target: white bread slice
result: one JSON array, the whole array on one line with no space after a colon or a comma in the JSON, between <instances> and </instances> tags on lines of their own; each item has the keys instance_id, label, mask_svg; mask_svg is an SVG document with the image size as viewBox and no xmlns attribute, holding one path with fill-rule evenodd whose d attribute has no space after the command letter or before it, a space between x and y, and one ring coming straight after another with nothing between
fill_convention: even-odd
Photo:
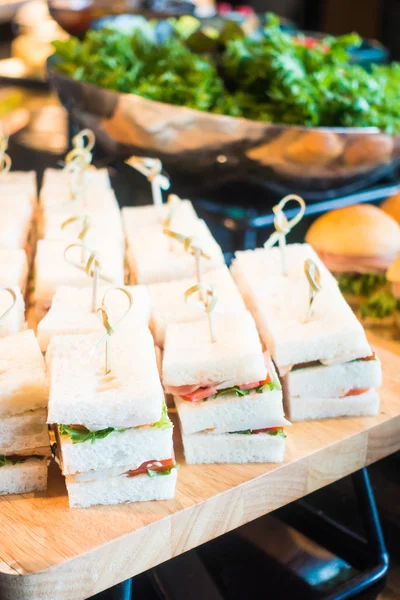
<instances>
[{"instance_id":1,"label":"white bread slice","mask_svg":"<svg viewBox=\"0 0 400 600\"><path fill-rule=\"evenodd\" d=\"M309 397L304 396L300 397L291 397L285 398L285 406L291 420L296 421L314 419L331 418L349 416L375 416L378 414L380 401L378 393L373 388L362 394L343 398Z\"/></svg>"},{"instance_id":2,"label":"white bread slice","mask_svg":"<svg viewBox=\"0 0 400 600\"><path fill-rule=\"evenodd\" d=\"M156 344L162 348L164 345L166 328L168 324L194 321L207 319L207 315L196 307L185 302L184 292L197 283L196 277L170 282L151 284L148 288L151 304L151 321L150 325ZM214 286L218 295L217 313L235 313L245 309L243 300L226 266L224 266L216 270L203 273L203 282L208 283Z\"/></svg>"},{"instance_id":3,"label":"white bread slice","mask_svg":"<svg viewBox=\"0 0 400 600\"><path fill-rule=\"evenodd\" d=\"M17 494L46 491L47 487L48 459L46 457L42 459L34 458L29 458L21 463L0 467L0 495Z\"/></svg>"},{"instance_id":4,"label":"white bread slice","mask_svg":"<svg viewBox=\"0 0 400 600\"><path fill-rule=\"evenodd\" d=\"M70 176L66 170L48 168L44 170L42 185L42 190L48 186L52 186L56 188L69 188L70 184ZM108 171L105 167L98 169L90 169L84 172L84 182L89 189L93 187L106 189L111 187L111 184Z\"/></svg>"},{"instance_id":5,"label":"white bread slice","mask_svg":"<svg viewBox=\"0 0 400 600\"><path fill-rule=\"evenodd\" d=\"M4 286L19 287L22 293L25 294L28 276L28 263L26 254L23 249L14 249L10 250L6 249L0 249L0 286Z\"/></svg>"},{"instance_id":6,"label":"white bread slice","mask_svg":"<svg viewBox=\"0 0 400 600\"><path fill-rule=\"evenodd\" d=\"M221 434L205 433L195 433L190 435L182 434L186 463L191 464L230 463L248 463L252 462L263 463L277 463L282 462L286 444L286 439L280 436L272 436L266 433L254 434L247 435L245 434L225 433Z\"/></svg>"},{"instance_id":7,"label":"white bread slice","mask_svg":"<svg viewBox=\"0 0 400 600\"><path fill-rule=\"evenodd\" d=\"M147 327L139 326L134 329L125 329L123 322L112 337L112 356L111 373L105 375L105 344L98 346L99 337L98 333L86 335L57 336L52 339L46 357L49 366L50 384L50 393L48 423L83 425L90 430L97 430L112 427L133 427L157 422L161 418L164 396L157 368L153 339Z\"/></svg>"},{"instance_id":8,"label":"white bread slice","mask_svg":"<svg viewBox=\"0 0 400 600\"><path fill-rule=\"evenodd\" d=\"M47 409L43 408L16 415L6 418L0 419L0 454L7 455L18 454L25 450L37 448L42 448L50 445L48 427L46 423L47 413Z\"/></svg>"},{"instance_id":9,"label":"white bread slice","mask_svg":"<svg viewBox=\"0 0 400 600\"><path fill-rule=\"evenodd\" d=\"M69 499L69 504L71 508L83 508L95 505L107 505L132 502L173 499L175 493L177 474L177 470L173 469L170 474L165 475L152 478L145 474L132 477L120 476L84 482L79 482L67 481L67 487Z\"/></svg>"},{"instance_id":10,"label":"white bread slice","mask_svg":"<svg viewBox=\"0 0 400 600\"><path fill-rule=\"evenodd\" d=\"M183 432L187 435L209 429L216 428L216 432L223 433L250 429L254 430L288 425L288 421L284 417L282 398L282 390L272 390L262 394L252 393L247 396L239 397L233 394L210 400L206 402L188 402L179 397L174 397L175 404L178 412Z\"/></svg>"},{"instance_id":11,"label":"white bread slice","mask_svg":"<svg viewBox=\"0 0 400 600\"><path fill-rule=\"evenodd\" d=\"M344 362L370 354L369 346L363 328L342 296L336 284L325 275L330 273L321 265L321 274L325 283L321 292L317 294L313 305L314 317L306 322L309 298L309 285L302 269L300 277L268 276L267 272L261 280L258 269L251 271L238 260L235 264L232 272L247 305L254 317L263 342L270 352L281 374L292 365L323 359L329 360L334 359Z\"/></svg>"},{"instance_id":12,"label":"white bread slice","mask_svg":"<svg viewBox=\"0 0 400 600\"><path fill-rule=\"evenodd\" d=\"M51 214L61 213L67 217L77 214L102 214L115 212L119 212L119 206L114 192L111 188L91 187L87 187L83 192L78 205L71 196L70 186L61 187L57 186L47 185L41 188L40 196L39 213L41 218L46 217ZM43 226L40 218L39 225L39 230L42 235L43 232Z\"/></svg>"},{"instance_id":13,"label":"white bread slice","mask_svg":"<svg viewBox=\"0 0 400 600\"><path fill-rule=\"evenodd\" d=\"M65 242L59 241L39 240L35 262L35 273L36 277L35 288L36 315L38 320L42 319L50 307L54 295L60 286L65 285L79 287L93 287L92 278L83 271L68 263L64 258L64 253L66 246ZM99 258L103 268L102 272L107 277L112 279L113 283L109 282L108 285L124 285L124 255L122 247L114 244L112 240L107 239L102 242ZM81 263L81 249L73 248L68 254L68 259ZM104 280L99 281L104 285Z\"/></svg>"},{"instance_id":14,"label":"white bread slice","mask_svg":"<svg viewBox=\"0 0 400 600\"><path fill-rule=\"evenodd\" d=\"M152 426L132 428L122 432L114 432L101 439L96 439L93 444L89 441L73 444L69 435L61 435L56 428L57 442L61 449L61 460L63 475L94 471L105 470L128 465L130 469L135 469L149 460L163 460L170 459L173 455L173 443L172 434L173 430L172 426L164 429Z\"/></svg>"},{"instance_id":15,"label":"white bread slice","mask_svg":"<svg viewBox=\"0 0 400 600\"><path fill-rule=\"evenodd\" d=\"M237 268L240 273L248 273L250 281L254 281L274 276L281 277L285 279L302 279L304 276L304 263L307 259L311 259L316 263L321 273L323 286L332 284L337 287L337 282L333 275L329 272L315 251L310 245L305 243L301 244L296 244L289 244L286 246L287 268L287 276L282 276L282 263L281 252L278 246L271 248L258 248L254 250L239 251L235 253L235 258L232 265L232 272Z\"/></svg>"},{"instance_id":16,"label":"white bread slice","mask_svg":"<svg viewBox=\"0 0 400 600\"><path fill-rule=\"evenodd\" d=\"M11 190L9 191L16 190L27 193L32 199L32 204L37 204L37 177L35 171L10 171L7 173L2 173L2 189L7 188Z\"/></svg>"},{"instance_id":17,"label":"white bread slice","mask_svg":"<svg viewBox=\"0 0 400 600\"><path fill-rule=\"evenodd\" d=\"M116 245L125 246L125 238L123 233L121 216L119 211L109 210L105 212L95 213L88 215L89 229L85 237L84 243L88 246L94 248L101 248L104 239L111 238ZM41 237L50 240L62 240L67 244L76 241L82 229L83 225L82 220L74 222L63 228L62 225L70 218L76 216L73 206L69 210L63 211L59 211L45 215L41 221Z\"/></svg>"},{"instance_id":18,"label":"white bread slice","mask_svg":"<svg viewBox=\"0 0 400 600\"><path fill-rule=\"evenodd\" d=\"M163 223L169 215L171 209L169 205L165 203L160 207L154 205L150 205L130 207L124 207L122 210L122 217L124 225L124 229L127 237L134 237L137 232L149 226L157 226L161 229L164 227ZM199 220L192 204L189 200L182 200L174 212L172 218L170 225L170 229L181 228L188 226L194 221Z\"/></svg>"},{"instance_id":19,"label":"white bread slice","mask_svg":"<svg viewBox=\"0 0 400 600\"><path fill-rule=\"evenodd\" d=\"M5 249L25 249L32 225L32 221L34 208L30 197L24 194L12 194L8 197L4 197L2 192L0 210L0 248Z\"/></svg>"},{"instance_id":20,"label":"white bread slice","mask_svg":"<svg viewBox=\"0 0 400 600\"><path fill-rule=\"evenodd\" d=\"M235 315L225 315L215 314L216 343L211 343L208 322L205 320L194 322L172 324L167 327L166 340L163 358L163 380L164 386L198 385L205 387L225 382L224 388L264 380L266 376L266 369L260 341L254 321L249 312L244 311Z\"/></svg>"},{"instance_id":21,"label":"white bread slice","mask_svg":"<svg viewBox=\"0 0 400 600\"><path fill-rule=\"evenodd\" d=\"M350 391L354 389L362 389L379 388L382 384L382 370L380 360L376 357L374 360L366 361L359 360L327 366L317 366L293 370L283 378L283 383L285 395L311 397L341 397L345 395Z\"/></svg>"},{"instance_id":22,"label":"white bread slice","mask_svg":"<svg viewBox=\"0 0 400 600\"><path fill-rule=\"evenodd\" d=\"M0 419L23 413L30 410L34 411L40 408L46 408L48 401L48 386L43 358L38 343L32 330L27 330L20 333L0 339Z\"/></svg>"},{"instance_id":23,"label":"white bread slice","mask_svg":"<svg viewBox=\"0 0 400 600\"><path fill-rule=\"evenodd\" d=\"M132 283L147 284L170 281L196 276L196 265L195 258L185 250L183 244L162 233L159 226L150 226L127 236L127 257ZM223 266L225 262L222 250L212 236L210 231L204 221L198 219L178 231L187 236L196 236L201 243L203 251L210 256L210 260L202 257L201 262L203 272Z\"/></svg>"},{"instance_id":24,"label":"white bread slice","mask_svg":"<svg viewBox=\"0 0 400 600\"><path fill-rule=\"evenodd\" d=\"M22 331L25 326L25 302L19 287L11 286L5 286L7 287L11 287L16 295L16 303L10 311L0 323L0 338L12 335ZM13 301L11 294L4 290L0 289L0 315L3 315L11 305Z\"/></svg>"},{"instance_id":25,"label":"white bread slice","mask_svg":"<svg viewBox=\"0 0 400 600\"><path fill-rule=\"evenodd\" d=\"M37 335L41 350L45 352L53 336L60 335L98 333L100 338L105 331L99 314L92 312L92 289L62 286L57 289L50 310L40 322L37 328ZM122 327L134 329L138 323L147 326L150 316L150 301L148 292L145 286L127 286L126 289L131 293L133 300L132 308L124 319ZM124 313L128 305L128 298L119 291L110 291L107 296L107 307L111 324L115 323ZM108 288L102 285L99 289L98 298L102 299Z\"/></svg>"}]
</instances>

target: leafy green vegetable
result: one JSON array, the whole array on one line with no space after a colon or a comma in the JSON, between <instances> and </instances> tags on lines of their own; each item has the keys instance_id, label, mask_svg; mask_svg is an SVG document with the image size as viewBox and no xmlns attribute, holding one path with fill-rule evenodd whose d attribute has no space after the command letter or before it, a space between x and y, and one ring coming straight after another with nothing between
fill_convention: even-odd
<instances>
[{"instance_id":1,"label":"leafy green vegetable","mask_svg":"<svg viewBox=\"0 0 400 600\"><path fill-rule=\"evenodd\" d=\"M350 274L346 273L338 276L338 284L342 293L360 296L368 296L379 288L383 287L386 283L386 277L383 275L368 273L370 274Z\"/></svg>"},{"instance_id":2,"label":"leafy green vegetable","mask_svg":"<svg viewBox=\"0 0 400 600\"><path fill-rule=\"evenodd\" d=\"M281 437L285 438L287 437L283 430L284 429L279 428L274 430L264 432L271 436L276 437ZM252 430L248 429L246 430L237 431L228 433L232 434L252 435L254 434Z\"/></svg>"},{"instance_id":3,"label":"leafy green vegetable","mask_svg":"<svg viewBox=\"0 0 400 600\"><path fill-rule=\"evenodd\" d=\"M8 457L4 455L0 454L0 468L6 466L10 466L15 464L22 463L26 460L27 460L27 457L13 458Z\"/></svg>"},{"instance_id":4,"label":"leafy green vegetable","mask_svg":"<svg viewBox=\"0 0 400 600\"><path fill-rule=\"evenodd\" d=\"M275 383L271 381L256 388L256 393L258 393L260 394L265 392L274 390L276 387Z\"/></svg>"},{"instance_id":5,"label":"leafy green vegetable","mask_svg":"<svg viewBox=\"0 0 400 600\"><path fill-rule=\"evenodd\" d=\"M245 396L249 395L251 390L241 390L238 386L234 386L229 388L228 388L221 390L220 390L215 394L213 396L214 400L215 399L219 397L227 395L234 394L239 397Z\"/></svg>"},{"instance_id":6,"label":"leafy green vegetable","mask_svg":"<svg viewBox=\"0 0 400 600\"><path fill-rule=\"evenodd\" d=\"M364 318L368 317L380 319L393 315L396 310L400 310L400 301L395 298L390 292L386 291L376 293L372 296L364 303L360 307L361 316Z\"/></svg>"},{"instance_id":7,"label":"leafy green vegetable","mask_svg":"<svg viewBox=\"0 0 400 600\"><path fill-rule=\"evenodd\" d=\"M168 416L168 410L166 405L164 401L163 405L161 418L156 424L155 422L152 426L160 429L163 430L173 427L173 425Z\"/></svg>"},{"instance_id":8,"label":"leafy green vegetable","mask_svg":"<svg viewBox=\"0 0 400 600\"><path fill-rule=\"evenodd\" d=\"M89 441L93 443L98 439L103 439L114 432L125 432L127 428L118 428L110 427L102 430L92 431L85 428L75 428L69 425L60 425L60 435L70 435L73 444L86 442ZM173 427L173 425L168 416L168 412L165 402L162 409L162 415L159 421L150 426L164 430Z\"/></svg>"},{"instance_id":9,"label":"leafy green vegetable","mask_svg":"<svg viewBox=\"0 0 400 600\"><path fill-rule=\"evenodd\" d=\"M157 471L149 469L147 469L147 473L149 477L153 477L169 475L174 469L179 469L179 465L177 464L174 465L174 466L162 471Z\"/></svg>"},{"instance_id":10,"label":"leafy green vegetable","mask_svg":"<svg viewBox=\"0 0 400 600\"><path fill-rule=\"evenodd\" d=\"M274 389L280 389L280 385L279 382L270 382L255 388L246 390L241 390L239 386L235 386L221 390L212 396L214 400L215 399L225 395L234 394L239 397L245 396L249 395L253 391L260 394L267 391L271 391Z\"/></svg>"},{"instance_id":11,"label":"leafy green vegetable","mask_svg":"<svg viewBox=\"0 0 400 600\"><path fill-rule=\"evenodd\" d=\"M235 23L226 23L220 30L203 27L198 20L188 16L169 21L171 33L159 42L156 35L137 27L130 31L119 31L108 28L95 31L89 30L83 42L75 38L54 42L56 68L69 77L120 92L137 94L145 98L204 111L271 122L311 126L337 126L354 127L375 126L389 133L400 133L400 64L385 66L373 66L370 72L350 63L348 49L361 45L361 39L356 33L339 37L327 36L319 40L311 48L302 35L293 36L282 31L277 16L268 15L265 31L247 34Z\"/></svg>"},{"instance_id":12,"label":"leafy green vegetable","mask_svg":"<svg viewBox=\"0 0 400 600\"><path fill-rule=\"evenodd\" d=\"M84 429L71 427L70 425L61 424L60 427L60 434L70 436L73 444L82 443L88 441L93 443L98 439L104 439L109 435L114 432L123 432L127 430L123 428L116 428L110 427L102 430L92 431L85 428Z\"/></svg>"}]
</instances>

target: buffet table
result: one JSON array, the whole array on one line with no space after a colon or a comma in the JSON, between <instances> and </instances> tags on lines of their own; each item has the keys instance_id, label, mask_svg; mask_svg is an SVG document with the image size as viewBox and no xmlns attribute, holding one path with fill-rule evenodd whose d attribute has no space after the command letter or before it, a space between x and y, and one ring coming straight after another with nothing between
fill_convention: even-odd
<instances>
[{"instance_id":1,"label":"buffet table","mask_svg":"<svg viewBox=\"0 0 400 600\"><path fill-rule=\"evenodd\" d=\"M371 342L377 350L382 361L384 374L384 385L381 391L381 409L378 417L337 419L295 423L289 430L287 449L284 462L278 465L253 464L207 465L188 466L184 464L178 426L175 431L175 439L178 450L177 460L181 465L175 499L170 501L102 507L80 510L69 509L64 481L54 464L50 474L51 484L47 493L0 498L0 595L3 600L17 600L27 598L33 600L82 600L306 495L395 452L400 449L400 344L371 335Z\"/></svg>"}]
</instances>

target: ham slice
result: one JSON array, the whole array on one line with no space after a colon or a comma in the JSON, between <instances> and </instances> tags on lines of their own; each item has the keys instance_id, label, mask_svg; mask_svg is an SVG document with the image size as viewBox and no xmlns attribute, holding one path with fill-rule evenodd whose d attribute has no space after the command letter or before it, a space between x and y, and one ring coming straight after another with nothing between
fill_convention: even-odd
<instances>
[{"instance_id":1,"label":"ham slice","mask_svg":"<svg viewBox=\"0 0 400 600\"><path fill-rule=\"evenodd\" d=\"M205 387L200 385L170 386L165 386L165 393L183 397L187 400L192 402L201 401L214 395L220 390L223 389L224 381L210 386ZM263 355L267 373L264 381L268 379L272 381L272 363L267 351ZM238 386L240 390L249 390L257 387L263 382L257 381L242 384Z\"/></svg>"},{"instance_id":2,"label":"ham slice","mask_svg":"<svg viewBox=\"0 0 400 600\"><path fill-rule=\"evenodd\" d=\"M378 256L360 256L340 255L324 252L317 249L316 250L319 256L329 270L336 273L357 273L362 274L369 273L384 274L396 257L396 254L390 254Z\"/></svg>"},{"instance_id":3,"label":"ham slice","mask_svg":"<svg viewBox=\"0 0 400 600\"><path fill-rule=\"evenodd\" d=\"M392 283L392 292L394 297L400 299L400 282L395 282L397 283Z\"/></svg>"}]
</instances>

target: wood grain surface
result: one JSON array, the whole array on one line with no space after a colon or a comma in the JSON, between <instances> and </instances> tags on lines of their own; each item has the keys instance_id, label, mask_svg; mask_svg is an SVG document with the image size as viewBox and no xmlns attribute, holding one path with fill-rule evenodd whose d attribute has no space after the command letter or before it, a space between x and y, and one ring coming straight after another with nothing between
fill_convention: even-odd
<instances>
[{"instance_id":1,"label":"wood grain surface","mask_svg":"<svg viewBox=\"0 0 400 600\"><path fill-rule=\"evenodd\" d=\"M289 428L285 461L279 465L256 464L242 465L206 465L186 466L182 455L178 427L175 431L178 461L181 465L175 500L69 510L64 482L55 465L51 467L49 491L45 493L0 497L0 599L5 600L81 600L278 508L400 449L400 345L394 342L372 339L384 365L384 385L381 391L381 410L377 417L339 419L297 423Z\"/></svg>"}]
</instances>

